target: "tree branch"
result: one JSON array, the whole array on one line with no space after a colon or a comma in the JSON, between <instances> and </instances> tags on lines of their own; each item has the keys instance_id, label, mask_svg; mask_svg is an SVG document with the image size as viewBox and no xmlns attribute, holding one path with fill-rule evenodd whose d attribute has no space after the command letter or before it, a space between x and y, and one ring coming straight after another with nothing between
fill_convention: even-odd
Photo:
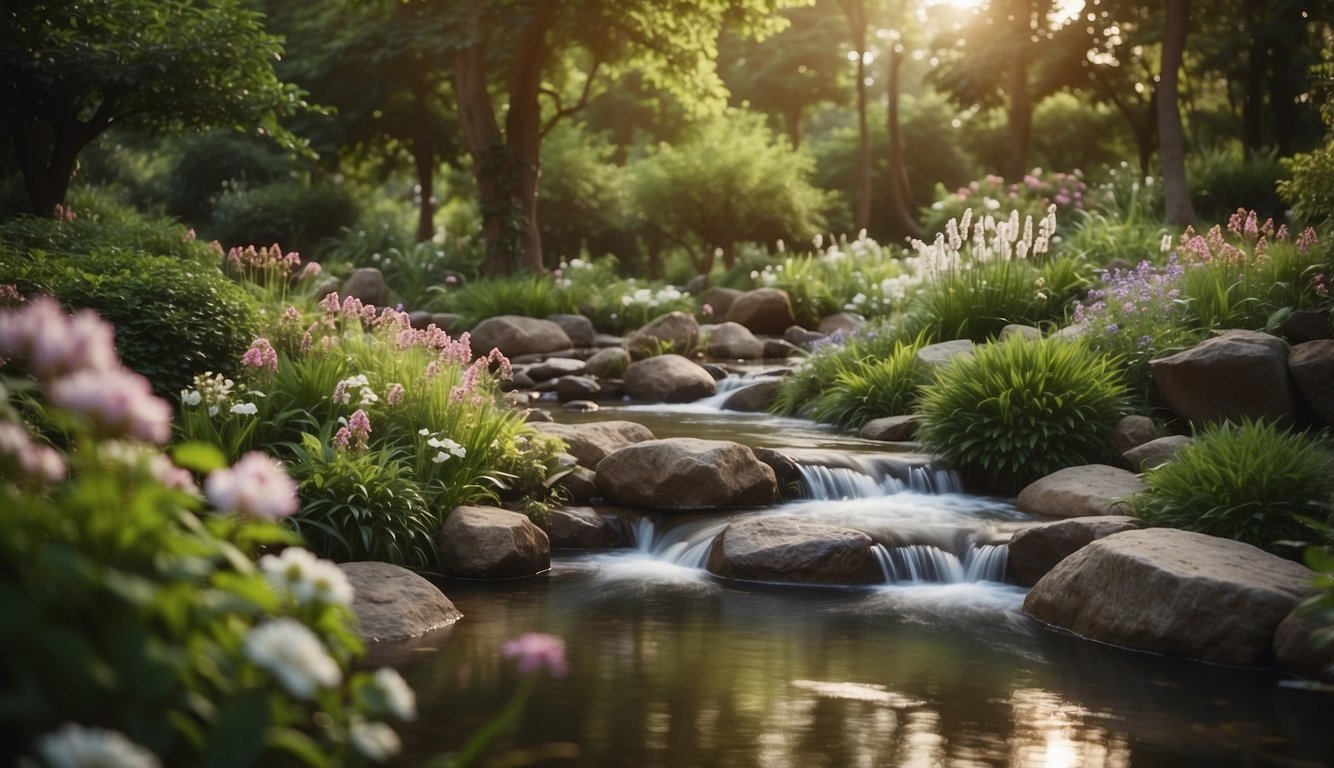
<instances>
[{"instance_id":1,"label":"tree branch","mask_svg":"<svg viewBox=\"0 0 1334 768\"><path fill-rule=\"evenodd\" d=\"M584 108L590 100L592 86L602 62L600 59L595 59L586 78L578 101L568 108L562 108L559 94L549 89L543 89L542 92L551 95L555 101L557 110L546 124L540 131L540 136L544 139L560 120L576 113Z\"/></svg>"}]
</instances>

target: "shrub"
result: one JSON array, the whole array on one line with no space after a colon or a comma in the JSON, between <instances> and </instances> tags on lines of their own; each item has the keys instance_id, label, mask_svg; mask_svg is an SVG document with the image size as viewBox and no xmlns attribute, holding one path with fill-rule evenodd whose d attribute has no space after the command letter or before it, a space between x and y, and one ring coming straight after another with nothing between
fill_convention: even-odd
<instances>
[{"instance_id":1,"label":"shrub","mask_svg":"<svg viewBox=\"0 0 1334 768\"><path fill-rule=\"evenodd\" d=\"M358 206L350 193L342 187L329 184L308 185L295 182L284 182L259 187L231 190L219 198L212 218L206 229L208 236L219 241L226 247L279 242L299 253L315 255L321 242L358 219Z\"/></svg>"},{"instance_id":2,"label":"shrub","mask_svg":"<svg viewBox=\"0 0 1334 768\"><path fill-rule=\"evenodd\" d=\"M961 219L966 210L983 211L984 215L1003 210L1017 211L1021 217L1028 216L1039 218L1051 212L1064 224L1073 218L1076 213L1089 207L1094 200L1086 199L1089 189L1081 171L1046 173L1040 168L1035 168L1018 182L1008 183L1002 177L990 174L950 193L942 186L937 186L936 201L922 210L923 230L927 232L943 232L949 219Z\"/></svg>"},{"instance_id":3,"label":"shrub","mask_svg":"<svg viewBox=\"0 0 1334 768\"><path fill-rule=\"evenodd\" d=\"M1249 158L1242 157L1240 146L1229 149L1190 155L1193 161L1188 169L1191 191L1192 204L1198 216L1205 221L1219 221L1240 207L1255 211L1264 218L1282 218L1287 207L1279 195L1279 187L1289 174L1274 153L1262 153Z\"/></svg>"},{"instance_id":4,"label":"shrub","mask_svg":"<svg viewBox=\"0 0 1334 768\"><path fill-rule=\"evenodd\" d=\"M148 216L120 206L103 206L94 213L80 207L73 207L74 219L61 221L28 216L19 217L0 224L0 243L22 254L37 250L60 256L86 256L94 252L124 252L134 254L144 253L215 265L218 253L206 244L191 236L185 228L170 220ZM72 195L72 206L77 206L84 197L81 193Z\"/></svg>"},{"instance_id":5,"label":"shrub","mask_svg":"<svg viewBox=\"0 0 1334 768\"><path fill-rule=\"evenodd\" d=\"M169 212L197 226L202 226L208 222L218 201L227 190L273 183L295 170L293 160L275 146L239 133L227 131L215 131L182 140L170 170L163 181L163 195Z\"/></svg>"},{"instance_id":6,"label":"shrub","mask_svg":"<svg viewBox=\"0 0 1334 768\"><path fill-rule=\"evenodd\" d=\"M981 346L973 357L957 360L939 373L931 385L923 389L919 407L923 419L916 436L930 452L941 457L963 472L968 483L1004 492L1014 492L1031 481L1064 467L1097 461L1108 453L1110 432L1126 409L1126 396L1116 368L1105 357L1080 344L1056 338L1029 340L1016 336L1007 341Z\"/></svg>"},{"instance_id":7,"label":"shrub","mask_svg":"<svg viewBox=\"0 0 1334 768\"><path fill-rule=\"evenodd\" d=\"M795 372L781 379L771 411L781 415L798 415L810 417L818 399L840 373L864 366L893 354L896 349L912 339L889 321L879 321L850 334L836 333L821 341Z\"/></svg>"},{"instance_id":8,"label":"shrub","mask_svg":"<svg viewBox=\"0 0 1334 768\"><path fill-rule=\"evenodd\" d=\"M1225 422L1201 429L1194 442L1178 451L1172 460L1145 474L1147 490L1132 499L1134 513L1152 525L1178 528L1235 539L1290 556L1298 554L1280 542L1308 540L1311 532L1300 520L1301 515L1324 521L1334 510L1334 472L1330 471L1333 457L1325 444L1305 435L1285 431L1270 423L1248 421L1238 424Z\"/></svg>"},{"instance_id":9,"label":"shrub","mask_svg":"<svg viewBox=\"0 0 1334 768\"><path fill-rule=\"evenodd\" d=\"M434 286L427 289L432 295L430 307L458 313L464 327L470 327L487 318L507 314L516 314L539 318L571 311L574 306L574 298L564 293L551 277L536 275L516 275L482 280L458 286Z\"/></svg>"},{"instance_id":10,"label":"shrub","mask_svg":"<svg viewBox=\"0 0 1334 768\"><path fill-rule=\"evenodd\" d=\"M832 423L844 428L856 428L876 418L909 413L916 404L919 388L925 377L915 358L922 343L898 342L887 357L875 357L859 360L852 365L837 372L831 384L820 392L813 404L810 415L817 420Z\"/></svg>"}]
</instances>

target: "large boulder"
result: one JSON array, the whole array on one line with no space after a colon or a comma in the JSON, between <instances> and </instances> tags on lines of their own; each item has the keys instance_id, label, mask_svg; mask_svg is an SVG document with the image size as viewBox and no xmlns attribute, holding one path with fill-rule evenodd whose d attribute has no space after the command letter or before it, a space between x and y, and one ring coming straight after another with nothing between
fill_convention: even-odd
<instances>
[{"instance_id":1,"label":"large boulder","mask_svg":"<svg viewBox=\"0 0 1334 768\"><path fill-rule=\"evenodd\" d=\"M590 507L582 506L568 506L555 508L549 511L542 526L547 533L553 548L572 549L600 549L616 547L622 542L619 532L613 522Z\"/></svg>"},{"instance_id":2,"label":"large boulder","mask_svg":"<svg viewBox=\"0 0 1334 768\"><path fill-rule=\"evenodd\" d=\"M1264 420L1281 424L1293 424L1296 413L1288 367L1289 346L1282 339L1260 332L1233 330L1172 355L1150 361L1150 369L1157 389L1177 415L1197 427L1221 421Z\"/></svg>"},{"instance_id":3,"label":"large boulder","mask_svg":"<svg viewBox=\"0 0 1334 768\"><path fill-rule=\"evenodd\" d=\"M580 348L592 347L594 343L596 332L591 320L582 314L554 314L546 318L559 325L565 331L573 346Z\"/></svg>"},{"instance_id":4,"label":"large boulder","mask_svg":"<svg viewBox=\"0 0 1334 768\"><path fill-rule=\"evenodd\" d=\"M1193 438L1183 435L1170 435L1155 439L1124 452L1121 457L1133 471L1141 472L1158 466L1170 460L1182 448L1192 443Z\"/></svg>"},{"instance_id":5,"label":"large boulder","mask_svg":"<svg viewBox=\"0 0 1334 768\"><path fill-rule=\"evenodd\" d=\"M1039 479L1022 488L1016 503L1019 510L1029 514L1056 517L1074 517L1115 514L1121 501L1146 489L1143 480L1135 473L1108 465L1094 464L1064 468Z\"/></svg>"},{"instance_id":6,"label":"large boulder","mask_svg":"<svg viewBox=\"0 0 1334 768\"><path fill-rule=\"evenodd\" d=\"M780 380L776 378L764 378L733 391L723 402L721 408L725 410L754 413L766 412L777 396Z\"/></svg>"},{"instance_id":7,"label":"large boulder","mask_svg":"<svg viewBox=\"0 0 1334 768\"><path fill-rule=\"evenodd\" d=\"M625 371L624 378L626 394L632 399L650 402L680 403L693 401L716 394L716 380L702 367L681 355L665 354L634 362Z\"/></svg>"},{"instance_id":8,"label":"large boulder","mask_svg":"<svg viewBox=\"0 0 1334 768\"><path fill-rule=\"evenodd\" d=\"M532 425L535 430L560 437L567 443L569 453L575 457L579 465L593 469L608 455L627 446L656 438L649 428L635 422L620 420L611 420L585 424L537 423Z\"/></svg>"},{"instance_id":9,"label":"large boulder","mask_svg":"<svg viewBox=\"0 0 1334 768\"><path fill-rule=\"evenodd\" d=\"M618 450L606 457L597 467L597 483L605 499L610 503L658 509L684 510L766 505L773 503L777 495L777 485L773 469L758 459L750 447L735 442L690 438L669 438L638 443Z\"/></svg>"},{"instance_id":10,"label":"large boulder","mask_svg":"<svg viewBox=\"0 0 1334 768\"><path fill-rule=\"evenodd\" d=\"M1097 641L1138 650L1234 665L1257 665L1270 661L1276 628L1310 590L1311 570L1242 542L1174 529L1146 529L1117 533L1095 541L1065 558L1032 588L1025 599L1024 611L1038 620Z\"/></svg>"},{"instance_id":11,"label":"large boulder","mask_svg":"<svg viewBox=\"0 0 1334 768\"><path fill-rule=\"evenodd\" d=\"M390 297L390 290L382 273L378 268L370 267L356 268L343 282L341 286L341 292L343 296L355 297L365 304L370 304L380 308L388 305Z\"/></svg>"},{"instance_id":12,"label":"large boulder","mask_svg":"<svg viewBox=\"0 0 1334 768\"><path fill-rule=\"evenodd\" d=\"M1279 625L1275 634L1274 647L1277 664L1281 669L1328 683L1334 683L1334 643L1318 644L1316 633L1326 626L1299 610L1294 610Z\"/></svg>"},{"instance_id":13,"label":"large boulder","mask_svg":"<svg viewBox=\"0 0 1334 768\"><path fill-rule=\"evenodd\" d=\"M673 311L654 319L631 334L627 340L627 347L632 357L639 358L669 352L687 356L698 346L700 334L699 324L692 315L679 311Z\"/></svg>"},{"instance_id":14,"label":"large boulder","mask_svg":"<svg viewBox=\"0 0 1334 768\"><path fill-rule=\"evenodd\" d=\"M781 335L796 322L790 298L784 290L773 288L758 288L744 293L735 298L722 320L739 323L755 334Z\"/></svg>"},{"instance_id":15,"label":"large boulder","mask_svg":"<svg viewBox=\"0 0 1334 768\"><path fill-rule=\"evenodd\" d=\"M717 319L724 318L737 297L743 293L739 290L725 287L709 287L702 296L702 304L709 308L708 314Z\"/></svg>"},{"instance_id":16,"label":"large boulder","mask_svg":"<svg viewBox=\"0 0 1334 768\"><path fill-rule=\"evenodd\" d=\"M874 542L867 534L847 528L780 517L757 517L731 523L713 541L707 565L709 572L724 578L752 581L809 584L864 584L881 583L884 579L872 550Z\"/></svg>"},{"instance_id":17,"label":"large boulder","mask_svg":"<svg viewBox=\"0 0 1334 768\"><path fill-rule=\"evenodd\" d=\"M1016 578L1023 584L1031 586L1043 577L1062 560L1093 541L1115 533L1143 528L1143 524L1137 517L1118 515L1106 515L1093 517L1080 517L1025 528L1015 533L1009 544L1008 560Z\"/></svg>"},{"instance_id":18,"label":"large boulder","mask_svg":"<svg viewBox=\"0 0 1334 768\"><path fill-rule=\"evenodd\" d=\"M862 425L857 436L865 439L892 442L901 442L911 440L915 434L922 418L915 414L906 414L883 417L871 420Z\"/></svg>"},{"instance_id":19,"label":"large boulder","mask_svg":"<svg viewBox=\"0 0 1334 768\"><path fill-rule=\"evenodd\" d=\"M422 577L402 567L389 563L366 561L339 564L354 590L352 609L358 619L357 631L363 641L372 642L401 640L416 637L430 631L448 626L462 618L462 614L438 588Z\"/></svg>"},{"instance_id":20,"label":"large boulder","mask_svg":"<svg viewBox=\"0 0 1334 768\"><path fill-rule=\"evenodd\" d=\"M976 345L969 339L957 339L928 345L918 350L915 357L918 364L927 370L935 370L943 368L961 357L972 357L975 353Z\"/></svg>"},{"instance_id":21,"label":"large boulder","mask_svg":"<svg viewBox=\"0 0 1334 768\"><path fill-rule=\"evenodd\" d=\"M1334 339L1322 339L1299 344L1291 348L1288 364L1291 375L1299 390L1325 424L1334 425Z\"/></svg>"},{"instance_id":22,"label":"large boulder","mask_svg":"<svg viewBox=\"0 0 1334 768\"><path fill-rule=\"evenodd\" d=\"M744 326L734 322L726 322L712 327L708 335L705 353L709 357L721 359L756 359L764 356L766 345Z\"/></svg>"},{"instance_id":23,"label":"large boulder","mask_svg":"<svg viewBox=\"0 0 1334 768\"><path fill-rule=\"evenodd\" d=\"M620 378L631 362L631 357L628 351L621 347L610 347L600 349L587 359L585 371L602 379Z\"/></svg>"},{"instance_id":24,"label":"large boulder","mask_svg":"<svg viewBox=\"0 0 1334 768\"><path fill-rule=\"evenodd\" d=\"M482 320L471 332L471 345L475 354L486 354L492 348L499 349L501 353L510 358L526 355L545 354L570 349L572 344L566 332L557 324L549 320L516 315L502 315Z\"/></svg>"},{"instance_id":25,"label":"large boulder","mask_svg":"<svg viewBox=\"0 0 1334 768\"><path fill-rule=\"evenodd\" d=\"M468 578L509 578L535 575L550 569L550 544L547 534L522 514L498 508L474 506L462 506L453 510L446 519L437 541L441 561L447 573L453 576Z\"/></svg>"}]
</instances>

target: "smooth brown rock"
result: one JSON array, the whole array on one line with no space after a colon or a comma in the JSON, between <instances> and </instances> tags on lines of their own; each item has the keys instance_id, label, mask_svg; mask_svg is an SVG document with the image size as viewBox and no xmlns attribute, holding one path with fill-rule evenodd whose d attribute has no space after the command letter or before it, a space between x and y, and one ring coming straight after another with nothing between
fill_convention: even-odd
<instances>
[{"instance_id":1,"label":"smooth brown rock","mask_svg":"<svg viewBox=\"0 0 1334 768\"><path fill-rule=\"evenodd\" d=\"M674 311L656 318L631 334L627 340L627 347L632 357L640 358L667 353L682 355L691 354L699 345L700 331L699 324L693 316L680 311Z\"/></svg>"},{"instance_id":2,"label":"smooth brown rock","mask_svg":"<svg viewBox=\"0 0 1334 768\"><path fill-rule=\"evenodd\" d=\"M586 372L597 377L604 379L621 377L631 362L631 357L628 351L620 347L610 347L599 350L587 359L585 368Z\"/></svg>"},{"instance_id":3,"label":"smooth brown rock","mask_svg":"<svg viewBox=\"0 0 1334 768\"><path fill-rule=\"evenodd\" d=\"M713 541L707 567L710 572L721 577L740 580L800 584L869 584L883 582L883 577L871 549L874 542L867 534L852 529L780 517L764 516L733 522Z\"/></svg>"},{"instance_id":4,"label":"smooth brown rock","mask_svg":"<svg viewBox=\"0 0 1334 768\"><path fill-rule=\"evenodd\" d=\"M447 516L438 538L438 545L441 561L447 573L457 577L486 579L532 576L550 569L550 546L547 534L522 514L498 508L461 505Z\"/></svg>"},{"instance_id":5,"label":"smooth brown rock","mask_svg":"<svg viewBox=\"0 0 1334 768\"><path fill-rule=\"evenodd\" d=\"M1073 517L1118 514L1121 501L1145 489L1144 481L1133 472L1107 465L1095 464L1064 468L1034 481L1021 490L1016 505L1020 510L1029 514L1058 517Z\"/></svg>"},{"instance_id":6,"label":"smooth brown rock","mask_svg":"<svg viewBox=\"0 0 1334 768\"><path fill-rule=\"evenodd\" d=\"M609 454L626 446L655 439L650 429L636 422L621 420L611 420L585 424L540 423L532 426L538 431L559 437L567 443L570 452L581 466L593 469Z\"/></svg>"},{"instance_id":7,"label":"smooth brown rock","mask_svg":"<svg viewBox=\"0 0 1334 768\"><path fill-rule=\"evenodd\" d=\"M352 608L358 619L357 631L362 640L368 642L394 641L416 637L430 631L448 626L462 618L462 614L438 588L424 578L403 567L383 562L363 561L338 564L355 590Z\"/></svg>"},{"instance_id":8,"label":"smooth brown rock","mask_svg":"<svg viewBox=\"0 0 1334 768\"><path fill-rule=\"evenodd\" d=\"M766 412L778 393L779 379L760 379L754 383L737 389L723 401L721 408L725 410L754 413Z\"/></svg>"},{"instance_id":9,"label":"smooth brown rock","mask_svg":"<svg viewBox=\"0 0 1334 768\"><path fill-rule=\"evenodd\" d=\"M554 508L549 511L542 527L548 533L552 548L579 549L602 549L616 547L620 542L620 535L615 525L591 507L568 506Z\"/></svg>"},{"instance_id":10,"label":"smooth brown rock","mask_svg":"<svg viewBox=\"0 0 1334 768\"><path fill-rule=\"evenodd\" d=\"M556 314L545 318L560 326L566 333L573 347L580 348L593 347L596 334L595 329L590 319L580 314Z\"/></svg>"},{"instance_id":11,"label":"smooth brown rock","mask_svg":"<svg viewBox=\"0 0 1334 768\"><path fill-rule=\"evenodd\" d=\"M704 352L709 357L719 359L756 359L764 356L765 344L744 326L734 322L726 322L711 327Z\"/></svg>"},{"instance_id":12,"label":"smooth brown rock","mask_svg":"<svg viewBox=\"0 0 1334 768\"><path fill-rule=\"evenodd\" d=\"M766 335L781 335L796 322L790 299L785 291L775 288L758 288L742 294L735 299L722 320L739 323L755 334Z\"/></svg>"},{"instance_id":13,"label":"smooth brown rock","mask_svg":"<svg viewBox=\"0 0 1334 768\"><path fill-rule=\"evenodd\" d=\"M1121 455L1132 471L1141 472L1158 466L1168 461L1180 450L1193 442L1192 438L1184 435L1171 435L1155 439L1127 451Z\"/></svg>"},{"instance_id":14,"label":"smooth brown rock","mask_svg":"<svg viewBox=\"0 0 1334 768\"><path fill-rule=\"evenodd\" d=\"M817 326L818 332L829 335L839 332L848 334L858 331L866 325L866 319L859 314L848 312L841 312L821 319Z\"/></svg>"},{"instance_id":15,"label":"smooth brown rock","mask_svg":"<svg viewBox=\"0 0 1334 768\"><path fill-rule=\"evenodd\" d=\"M596 467L598 488L609 503L668 510L684 510L767 505L773 503L778 494L774 471L758 459L750 447L729 441L688 438L669 438L638 443L618 450L608 456Z\"/></svg>"},{"instance_id":16,"label":"smooth brown rock","mask_svg":"<svg viewBox=\"0 0 1334 768\"><path fill-rule=\"evenodd\" d=\"M708 306L710 310L709 315L716 320L720 320L725 317L735 299L741 295L742 291L736 289L723 287L709 287L702 296L702 306Z\"/></svg>"},{"instance_id":17,"label":"smooth brown rock","mask_svg":"<svg viewBox=\"0 0 1334 768\"><path fill-rule=\"evenodd\" d=\"M345 297L352 296L365 303L381 308L387 306L390 298L390 290L381 271L377 268L371 267L356 268L343 282L341 288L341 294Z\"/></svg>"},{"instance_id":18,"label":"smooth brown rock","mask_svg":"<svg viewBox=\"0 0 1334 768\"><path fill-rule=\"evenodd\" d=\"M916 354L916 359L918 364L928 370L934 370L942 368L950 364L960 357L971 357L975 352L976 345L968 339L958 339L929 345L920 349Z\"/></svg>"},{"instance_id":19,"label":"smooth brown rock","mask_svg":"<svg viewBox=\"0 0 1334 768\"><path fill-rule=\"evenodd\" d=\"M1279 625L1275 633L1274 646L1277 664L1282 669L1312 679L1334 684L1334 642L1318 644L1316 632L1329 626L1318 622L1299 610L1293 610Z\"/></svg>"},{"instance_id":20,"label":"smooth brown rock","mask_svg":"<svg viewBox=\"0 0 1334 768\"><path fill-rule=\"evenodd\" d=\"M666 354L634 362L626 369L624 378L626 392L632 399L650 402L682 403L690 402L716 394L716 381L703 367L680 355Z\"/></svg>"},{"instance_id":21,"label":"smooth brown rock","mask_svg":"<svg viewBox=\"0 0 1334 768\"><path fill-rule=\"evenodd\" d=\"M1291 348L1288 360L1289 371L1300 392L1316 413L1328 425L1334 425L1334 339L1322 339L1299 344Z\"/></svg>"},{"instance_id":22,"label":"smooth brown rock","mask_svg":"<svg viewBox=\"0 0 1334 768\"><path fill-rule=\"evenodd\" d=\"M471 332L471 344L474 355L486 355L493 347L509 358L535 354L547 354L569 349L573 346L568 336L560 326L549 320L516 315L503 315L482 320Z\"/></svg>"},{"instance_id":23,"label":"smooth brown rock","mask_svg":"<svg viewBox=\"0 0 1334 768\"><path fill-rule=\"evenodd\" d=\"M864 424L859 431L859 438L881 441L898 442L907 441L912 439L922 418L915 414L905 414L885 417L874 419Z\"/></svg>"},{"instance_id":24,"label":"smooth brown rock","mask_svg":"<svg viewBox=\"0 0 1334 768\"><path fill-rule=\"evenodd\" d=\"M1062 560L1093 541L1115 533L1143 528L1143 523L1136 517L1120 515L1106 515L1093 517L1080 517L1024 528L1015 533L1009 544L1009 563L1017 579L1023 584L1032 586Z\"/></svg>"},{"instance_id":25,"label":"smooth brown rock","mask_svg":"<svg viewBox=\"0 0 1334 768\"><path fill-rule=\"evenodd\" d=\"M1294 423L1296 412L1288 366L1289 345L1281 339L1261 332L1233 330L1172 355L1150 361L1150 367L1155 386L1175 413L1196 427L1224 421L1261 420L1286 425Z\"/></svg>"},{"instance_id":26,"label":"smooth brown rock","mask_svg":"<svg viewBox=\"0 0 1334 768\"><path fill-rule=\"evenodd\" d=\"M600 395L602 390L601 386L596 379L586 376L565 376L556 381L555 391L559 400L566 403L583 400L596 400Z\"/></svg>"},{"instance_id":27,"label":"smooth brown rock","mask_svg":"<svg viewBox=\"0 0 1334 768\"><path fill-rule=\"evenodd\" d=\"M555 486L561 493L564 500L572 504L585 504L597 497L599 493L596 483L596 475L594 471L582 466L577 466L556 480Z\"/></svg>"},{"instance_id":28,"label":"smooth brown rock","mask_svg":"<svg viewBox=\"0 0 1334 768\"><path fill-rule=\"evenodd\" d=\"M1156 434L1156 428L1151 418L1141 415L1133 414L1122 417L1114 427L1112 434L1112 446L1117 454L1122 454L1155 438Z\"/></svg>"}]
</instances>

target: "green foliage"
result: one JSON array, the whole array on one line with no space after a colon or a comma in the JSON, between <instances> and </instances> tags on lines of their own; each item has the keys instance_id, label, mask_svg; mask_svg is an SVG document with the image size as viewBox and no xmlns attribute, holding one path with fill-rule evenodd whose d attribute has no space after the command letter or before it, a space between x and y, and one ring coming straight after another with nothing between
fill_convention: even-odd
<instances>
[{"instance_id":1,"label":"green foliage","mask_svg":"<svg viewBox=\"0 0 1334 768\"><path fill-rule=\"evenodd\" d=\"M829 384L843 372L861 370L893 355L895 351L916 341L888 321L874 322L850 334L836 333L820 343L797 370L781 379L771 410L776 414L810 417L819 400L829 389Z\"/></svg>"},{"instance_id":2,"label":"green foliage","mask_svg":"<svg viewBox=\"0 0 1334 768\"><path fill-rule=\"evenodd\" d=\"M63 257L38 251L27 252L0 246L0 283L15 283L23 294L50 293L68 307L95 309L115 326L118 349L126 365L146 376L160 395L172 397L189 385L199 371L231 372L253 338L259 322L256 302L245 290L221 274L216 267L111 247L95 249L87 255Z\"/></svg>"},{"instance_id":3,"label":"green foliage","mask_svg":"<svg viewBox=\"0 0 1334 768\"><path fill-rule=\"evenodd\" d=\"M628 170L613 163L614 146L595 134L571 125L561 125L543 141L542 183L539 192L540 224L544 252L567 258L578 257L583 250L595 256L616 254L624 258L639 250L631 227L633 203L628 186Z\"/></svg>"},{"instance_id":4,"label":"green foliage","mask_svg":"<svg viewBox=\"0 0 1334 768\"><path fill-rule=\"evenodd\" d=\"M915 356L923 344L899 342L888 356L880 358L859 359L849 366L838 371L830 385L818 394L811 409L811 415L816 420L835 424L842 428L857 428L869 421L881 417L906 414L913 410L917 400L919 387L925 382L926 377Z\"/></svg>"},{"instance_id":5,"label":"green foliage","mask_svg":"<svg viewBox=\"0 0 1334 768\"><path fill-rule=\"evenodd\" d=\"M196 226L203 226L210 220L219 199L229 189L267 185L294 171L292 161L275 147L252 138L229 132L215 131L182 141L171 167L163 180L162 195L166 202L168 212Z\"/></svg>"},{"instance_id":6,"label":"green foliage","mask_svg":"<svg viewBox=\"0 0 1334 768\"><path fill-rule=\"evenodd\" d=\"M1137 264L1160 253L1163 238L1170 233L1162 220L1162 182L1152 177L1141 178L1126 162L1110 170L1107 179L1096 187L1095 205L1075 216L1068 236L1061 242L1060 253L1095 265L1106 265L1117 260L1124 265Z\"/></svg>"},{"instance_id":7,"label":"green foliage","mask_svg":"<svg viewBox=\"0 0 1334 768\"><path fill-rule=\"evenodd\" d=\"M72 203L85 203L96 208L90 210L81 205L72 208L77 215L73 220L60 221L30 216L16 217L0 224L0 243L21 253L39 250L63 257L83 257L95 252L144 253L215 265L219 255L205 243L190 237L186 229L168 219L144 215L108 200L103 196L80 191L73 194Z\"/></svg>"},{"instance_id":8,"label":"green foliage","mask_svg":"<svg viewBox=\"0 0 1334 768\"><path fill-rule=\"evenodd\" d=\"M1278 189L1284 201L1290 204L1296 219L1308 224L1319 225L1334 217L1334 140L1322 147L1307 153L1299 153L1284 161L1292 179L1279 182Z\"/></svg>"},{"instance_id":9,"label":"green foliage","mask_svg":"<svg viewBox=\"0 0 1334 768\"><path fill-rule=\"evenodd\" d=\"M315 255L321 242L358 219L358 205L347 189L333 184L308 185L295 182L283 182L260 187L232 189L219 198L211 221L206 230L208 236L218 240L226 247L282 243L288 248L307 255Z\"/></svg>"},{"instance_id":10,"label":"green foliage","mask_svg":"<svg viewBox=\"0 0 1334 768\"><path fill-rule=\"evenodd\" d=\"M1302 522L1302 516L1324 521L1334 510L1334 472L1330 471L1334 457L1324 442L1305 435L1283 430L1272 424L1248 421L1238 424L1226 422L1208 426L1198 433L1194 442L1178 451L1171 460L1146 474L1147 490L1133 498L1134 513L1152 525L1179 528L1235 539L1293 557L1291 542L1309 539L1310 532Z\"/></svg>"},{"instance_id":11,"label":"green foliage","mask_svg":"<svg viewBox=\"0 0 1334 768\"><path fill-rule=\"evenodd\" d=\"M1243 157L1239 145L1231 148L1202 153L1192 153L1187 173L1191 188L1191 201L1197 215L1204 221L1221 221L1238 208L1254 210L1263 218L1274 218L1282 222L1287 208L1278 192L1279 186L1289 177L1279 159L1272 153L1258 154L1248 158Z\"/></svg>"},{"instance_id":12,"label":"green foliage","mask_svg":"<svg viewBox=\"0 0 1334 768\"><path fill-rule=\"evenodd\" d=\"M1050 206L1055 205L1058 222L1064 224L1075 219L1078 213L1091 206L1094 200L1081 171L1067 172L1045 172L1040 168L1034 168L1019 181L1008 184L1004 178L991 174L960 187L951 193L942 185L937 185L934 203L921 210L923 230L927 232L943 232L949 219L961 219L963 212L971 208L978 217L994 211L1018 211L1021 218L1029 216L1039 220L1046 214Z\"/></svg>"},{"instance_id":13,"label":"green foliage","mask_svg":"<svg viewBox=\"0 0 1334 768\"><path fill-rule=\"evenodd\" d=\"M974 356L957 360L940 372L932 384L924 388L919 403L923 420L916 436L931 453L940 456L965 473L970 482L1005 492L1014 492L1035 479L1065 467L1098 461L1108 453L1110 431L1126 409L1125 388L1114 365L1106 358L1083 345L1056 338L1029 340L1016 336L1004 341L979 347Z\"/></svg>"},{"instance_id":14,"label":"green foliage","mask_svg":"<svg viewBox=\"0 0 1334 768\"><path fill-rule=\"evenodd\" d=\"M532 275L520 275L475 281L459 286L432 286L427 289L432 296L430 307L461 314L463 327L470 327L484 319L498 315L515 314L539 318L572 311L574 298L563 291L551 277Z\"/></svg>"}]
</instances>

